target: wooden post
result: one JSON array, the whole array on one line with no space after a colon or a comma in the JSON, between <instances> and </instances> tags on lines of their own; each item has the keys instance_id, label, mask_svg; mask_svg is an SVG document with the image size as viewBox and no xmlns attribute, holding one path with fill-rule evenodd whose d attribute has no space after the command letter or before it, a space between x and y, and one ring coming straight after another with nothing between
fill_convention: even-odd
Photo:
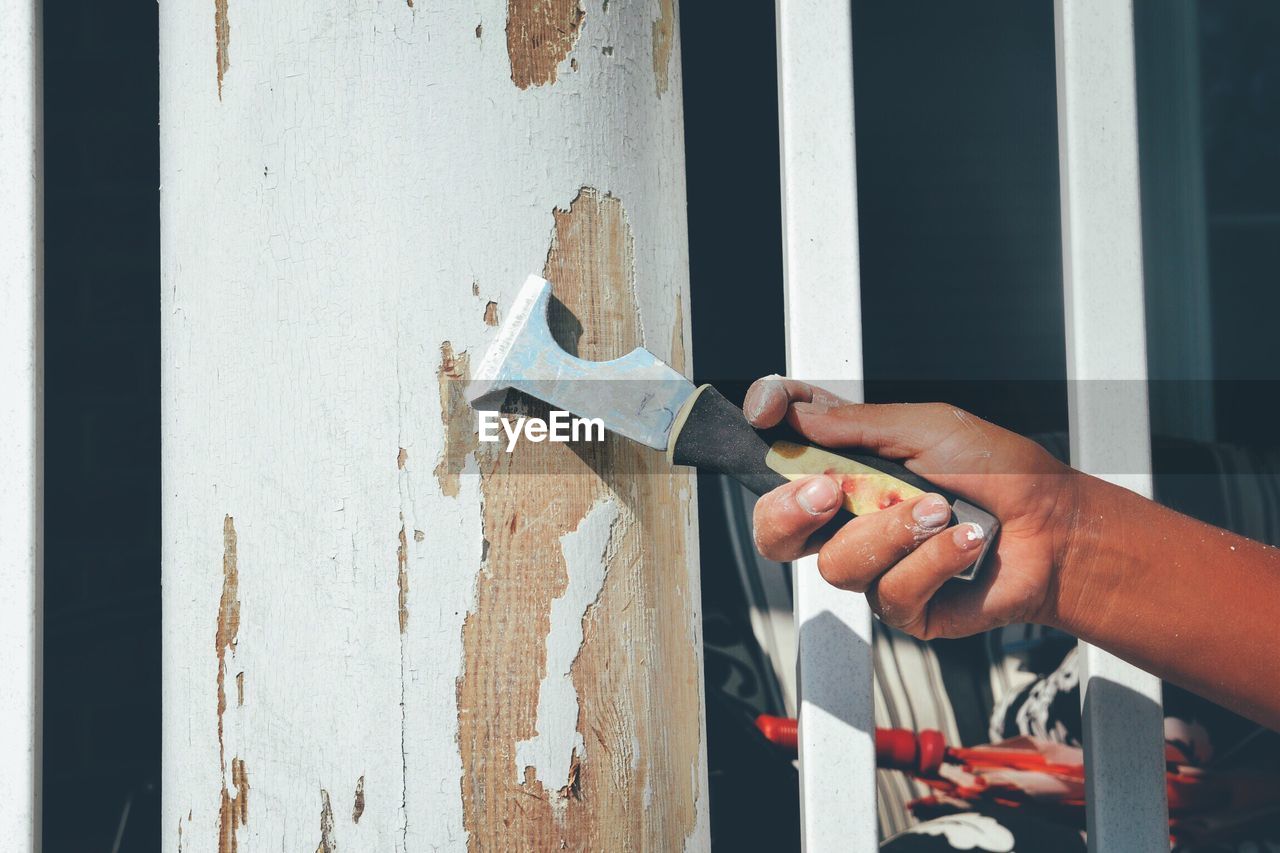
<instances>
[{"instance_id":1,"label":"wooden post","mask_svg":"<svg viewBox=\"0 0 1280 853\"><path fill-rule=\"evenodd\" d=\"M43 421L42 294L43 283L42 122L40 2L18 0L0 18L0 181L5 200L0 205L0 468L4 478L0 493L0 644L0 748L6 767L0 790L0 835L8 849L34 851L40 848L40 766L42 634Z\"/></svg>"},{"instance_id":2,"label":"wooden post","mask_svg":"<svg viewBox=\"0 0 1280 853\"><path fill-rule=\"evenodd\" d=\"M641 343L687 370L688 283L679 48L673 1L517 0L438 4L412 0L175 0L160 7L163 285L164 693L163 836L180 850L706 849L708 845L694 479L669 469L660 454L616 440L593 446L527 444L510 453L480 442L462 388L527 273L545 274L575 318L579 354L607 359Z\"/></svg>"}]
</instances>

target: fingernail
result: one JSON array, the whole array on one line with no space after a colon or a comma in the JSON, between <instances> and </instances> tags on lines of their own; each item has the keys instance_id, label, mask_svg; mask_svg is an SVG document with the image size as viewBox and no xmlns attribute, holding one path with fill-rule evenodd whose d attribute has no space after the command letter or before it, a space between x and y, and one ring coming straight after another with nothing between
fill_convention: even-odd
<instances>
[{"instance_id":1,"label":"fingernail","mask_svg":"<svg viewBox=\"0 0 1280 853\"><path fill-rule=\"evenodd\" d=\"M926 496L914 505L912 511L913 518L920 528L930 530L941 527L949 521L951 516L951 510L945 499L939 495L934 494Z\"/></svg>"},{"instance_id":2,"label":"fingernail","mask_svg":"<svg viewBox=\"0 0 1280 853\"><path fill-rule=\"evenodd\" d=\"M956 527L953 536L953 540L958 548L962 550L968 550L980 547L986 535L984 530L978 523L966 522Z\"/></svg>"},{"instance_id":3,"label":"fingernail","mask_svg":"<svg viewBox=\"0 0 1280 853\"><path fill-rule=\"evenodd\" d=\"M823 403L815 402L798 402L792 404L792 408L797 412L802 414L823 415L829 413L829 407Z\"/></svg>"},{"instance_id":4,"label":"fingernail","mask_svg":"<svg viewBox=\"0 0 1280 853\"><path fill-rule=\"evenodd\" d=\"M812 515L825 514L836 507L840 499L840 492L833 480L825 476L820 476L814 478L800 489L796 496L797 503L807 512Z\"/></svg>"},{"instance_id":5,"label":"fingernail","mask_svg":"<svg viewBox=\"0 0 1280 853\"><path fill-rule=\"evenodd\" d=\"M744 411L749 422L755 422L765 411L769 402L777 395L785 391L781 383L782 377L776 373L760 378L750 389L744 402Z\"/></svg>"}]
</instances>

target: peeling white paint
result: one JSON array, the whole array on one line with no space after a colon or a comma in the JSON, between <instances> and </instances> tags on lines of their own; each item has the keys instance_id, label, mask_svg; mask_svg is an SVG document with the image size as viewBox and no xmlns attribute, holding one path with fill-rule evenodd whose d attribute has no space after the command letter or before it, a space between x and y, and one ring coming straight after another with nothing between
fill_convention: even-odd
<instances>
[{"instance_id":1,"label":"peeling white paint","mask_svg":"<svg viewBox=\"0 0 1280 853\"><path fill-rule=\"evenodd\" d=\"M539 688L535 736L516 745L516 781L523 781L526 767L532 767L543 788L558 802L557 792L567 784L574 752L580 760L585 759L585 745L578 727L579 699L570 673L584 640L583 619L598 599L607 575L607 563L614 529L621 516L621 506L611 494L598 500L573 531L560 537L568 580L565 592L552 601L546 648L546 669Z\"/></svg>"},{"instance_id":2,"label":"peeling white paint","mask_svg":"<svg viewBox=\"0 0 1280 853\"><path fill-rule=\"evenodd\" d=\"M589 185L621 199L634 237L636 295L648 342L663 356L678 304L689 305L678 32L669 62L670 90L655 96L650 56L652 8L583 0L588 19L575 51L580 68L550 85L522 92L512 85L503 29L507 0L468 4L380 3L373 0L264 0L232 7L235 63L218 101L208 0L168 0L160 5L163 358L164 598L164 827L173 835L180 817L189 853L215 851L219 774L214 683L217 665L208 639L221 587L221 518L233 514L240 534L242 622L236 662L254 686L244 705L225 711L227 754L245 759L252 788L248 823L239 830L241 849L315 849L317 789L344 790L361 774L367 777L367 806L360 823L341 827L343 848L398 851L466 848L456 685L465 665L462 632L482 567L482 514L477 461L467 459L456 497L442 496L432 470L444 446L436 371L443 340L459 352L483 353L497 330L483 322L483 299L506 306L526 276L545 264L553 212ZM424 542L407 536L410 620L404 635L398 629L396 552L402 515L406 531L423 530ZM696 528L685 529L688 606L697 612ZM410 453L403 471L394 462L400 446Z\"/></svg>"},{"instance_id":3,"label":"peeling white paint","mask_svg":"<svg viewBox=\"0 0 1280 853\"><path fill-rule=\"evenodd\" d=\"M698 792L697 797L695 823L691 828L684 841L683 850L687 853L706 850L706 840L710 835L709 812L707 789L699 784L706 772L706 755L705 750L706 740L704 727L702 742L702 748L697 765L691 768L694 790Z\"/></svg>"}]
</instances>

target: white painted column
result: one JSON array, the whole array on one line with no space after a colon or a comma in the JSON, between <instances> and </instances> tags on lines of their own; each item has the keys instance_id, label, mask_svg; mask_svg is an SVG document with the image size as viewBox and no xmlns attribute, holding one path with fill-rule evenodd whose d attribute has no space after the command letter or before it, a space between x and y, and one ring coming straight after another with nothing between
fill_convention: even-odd
<instances>
[{"instance_id":1,"label":"white painted column","mask_svg":"<svg viewBox=\"0 0 1280 853\"><path fill-rule=\"evenodd\" d=\"M862 355L858 244L851 21L849 0L777 0L777 20L788 375L823 383L848 399L861 400ZM795 564L796 608L799 642L801 815L804 848L809 851L871 851L877 848L873 703L870 612L864 596L838 590L822 580L813 557Z\"/></svg>"},{"instance_id":2,"label":"white painted column","mask_svg":"<svg viewBox=\"0 0 1280 853\"><path fill-rule=\"evenodd\" d=\"M257 850L388 851L535 849L708 848L694 481L649 450L614 442L606 453L533 443L509 455L479 441L462 389L527 274L544 274L581 324L580 351L591 358L640 343L682 367L689 313L679 42L673 1L485 0L471 4L392 0L168 0L160 5L163 355L164 845L191 853Z\"/></svg>"},{"instance_id":3,"label":"white painted column","mask_svg":"<svg viewBox=\"0 0 1280 853\"><path fill-rule=\"evenodd\" d=\"M1055 0L1067 362L1072 463L1076 467L1151 497L1141 216L1134 65L1132 0ZM1160 680L1097 648L1081 644L1081 671L1090 850L1129 853L1168 850L1168 835Z\"/></svg>"},{"instance_id":4,"label":"white painted column","mask_svg":"<svg viewBox=\"0 0 1280 853\"><path fill-rule=\"evenodd\" d=\"M0 644L0 752L6 767L0 783L0 838L10 850L40 849L40 766L42 654L43 400L43 218L41 45L40 32L41 3L32 0L16 0L0 16L0 171L4 199L0 206L0 467L4 480L0 490Z\"/></svg>"}]
</instances>

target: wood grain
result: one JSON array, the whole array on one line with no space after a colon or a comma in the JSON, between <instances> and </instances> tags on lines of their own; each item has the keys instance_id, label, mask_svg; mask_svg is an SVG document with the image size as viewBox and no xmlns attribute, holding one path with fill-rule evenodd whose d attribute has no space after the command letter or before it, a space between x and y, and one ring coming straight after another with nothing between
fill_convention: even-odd
<instances>
[{"instance_id":1,"label":"wood grain","mask_svg":"<svg viewBox=\"0 0 1280 853\"><path fill-rule=\"evenodd\" d=\"M579 4L579 0L508 0L506 35L512 81L521 89L554 83L558 75L558 66L567 58L577 42L586 14Z\"/></svg>"},{"instance_id":2,"label":"wood grain","mask_svg":"<svg viewBox=\"0 0 1280 853\"><path fill-rule=\"evenodd\" d=\"M691 624L663 616L689 610L696 595L680 566L687 564L691 476L669 468L660 453L609 435L605 442L578 445L524 444L511 453L492 453L483 461L484 526L489 552L465 628L466 672L458 686L467 824L473 851L510 845L526 849L553 849L566 842L573 849L680 849L696 824L694 785L700 761L698 658ZM621 200L586 187L567 209L556 209L554 235L544 271L577 324L562 323L556 331L562 344L586 359L614 358L643 343L633 282L633 241ZM602 591L583 619L583 638L570 672L580 705L560 712L574 717L586 751L573 755L567 778L540 785L536 768L518 766L513 745L537 735L540 680L547 664L540 640L547 634L552 600L565 593L567 580L561 540L601 500L617 501L622 519L612 530Z\"/></svg>"}]
</instances>

